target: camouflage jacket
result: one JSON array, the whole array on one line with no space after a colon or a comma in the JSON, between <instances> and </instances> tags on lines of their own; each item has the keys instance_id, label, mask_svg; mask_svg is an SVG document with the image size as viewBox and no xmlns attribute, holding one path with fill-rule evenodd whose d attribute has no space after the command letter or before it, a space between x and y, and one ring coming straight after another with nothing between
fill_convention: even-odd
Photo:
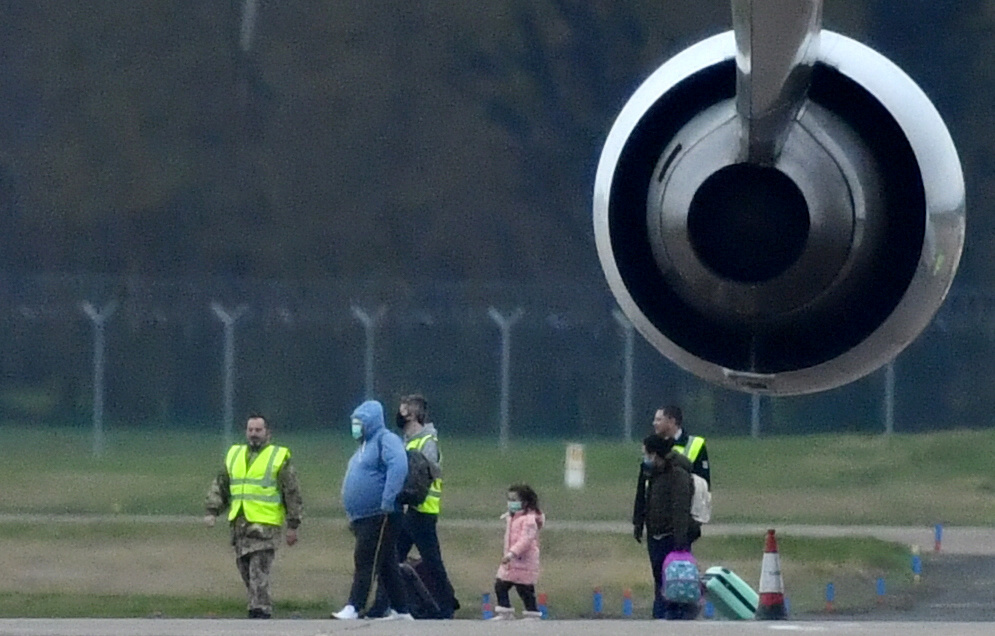
<instances>
[{"instance_id":1,"label":"camouflage jacket","mask_svg":"<svg viewBox=\"0 0 995 636\"><path fill-rule=\"evenodd\" d=\"M231 542L239 556L262 550L275 550L281 536L281 527L272 525L247 522L244 515L240 514L231 523ZM297 475L289 457L277 474L277 482L286 512L286 526L291 529L297 529L302 521L303 505ZM208 514L218 516L228 508L230 492L230 478L227 467L223 466L211 484L206 497L205 507ZM252 461L257 453L250 450L248 461Z\"/></svg>"}]
</instances>

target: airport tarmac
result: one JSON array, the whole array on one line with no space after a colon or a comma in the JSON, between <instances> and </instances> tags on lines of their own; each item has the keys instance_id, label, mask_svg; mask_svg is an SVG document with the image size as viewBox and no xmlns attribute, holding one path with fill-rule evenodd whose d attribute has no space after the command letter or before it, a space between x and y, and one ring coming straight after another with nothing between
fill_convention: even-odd
<instances>
[{"instance_id":1,"label":"airport tarmac","mask_svg":"<svg viewBox=\"0 0 995 636\"><path fill-rule=\"evenodd\" d=\"M290 620L252 621L245 619L7 619L0 621L0 636L247 636L323 636L337 634L419 636L497 636L520 635L617 636L644 636L648 634L673 632L677 626L665 625L658 621L620 620L477 621L473 620L438 621L376 621ZM696 621L680 623L679 631L682 636L786 636L794 634L839 634L847 636L910 636L944 634L963 636L989 636L995 632L995 623L891 622L866 622Z\"/></svg>"},{"instance_id":2,"label":"airport tarmac","mask_svg":"<svg viewBox=\"0 0 995 636\"><path fill-rule=\"evenodd\" d=\"M931 527L845 526L783 526L776 526L780 535L827 537L844 536L868 536L920 546L925 556L932 557L929 571L924 574L922 598L913 607L900 610L877 610L861 616L810 617L814 619L766 622L697 621L681 623L681 636L750 636L764 634L840 634L858 636L890 636L926 634L987 635L995 633L995 527L944 527L940 554L934 553L935 529ZM670 632L669 626L646 620L566 620L498 622L475 620L394 622L277 619L269 621L249 621L245 619L0 619L0 636L244 636L323 636L327 634L467 636L489 636L493 634L565 634L581 636L631 636ZM743 524L713 524L708 531L715 535L762 535L766 526ZM577 530L630 532L629 525L597 522L559 522L561 527ZM96 520L90 517L44 516L44 521L73 523ZM471 520L449 520L452 526L484 525L491 522ZM7 517L23 522L29 515L0 515L0 521ZM194 518L181 517L176 521L195 523ZM149 517L150 522L162 519Z\"/></svg>"}]
</instances>

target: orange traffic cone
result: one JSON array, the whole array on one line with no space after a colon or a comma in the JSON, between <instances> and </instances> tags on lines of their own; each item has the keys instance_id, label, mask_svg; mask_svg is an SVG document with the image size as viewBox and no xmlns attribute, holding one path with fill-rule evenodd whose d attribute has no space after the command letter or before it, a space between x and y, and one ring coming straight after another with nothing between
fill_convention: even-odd
<instances>
[{"instance_id":1,"label":"orange traffic cone","mask_svg":"<svg viewBox=\"0 0 995 636\"><path fill-rule=\"evenodd\" d=\"M767 530L759 587L759 603L754 617L759 620L782 620L788 618L785 605L783 582L774 529Z\"/></svg>"}]
</instances>

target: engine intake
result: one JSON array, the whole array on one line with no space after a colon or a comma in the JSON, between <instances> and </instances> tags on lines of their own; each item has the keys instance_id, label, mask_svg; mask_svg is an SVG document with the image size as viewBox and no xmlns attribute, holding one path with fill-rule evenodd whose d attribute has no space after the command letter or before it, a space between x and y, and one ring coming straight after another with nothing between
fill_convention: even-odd
<instances>
[{"instance_id":1,"label":"engine intake","mask_svg":"<svg viewBox=\"0 0 995 636\"><path fill-rule=\"evenodd\" d=\"M744 154L742 108L737 106L737 47L732 31L698 43L667 62L648 78L622 110L607 138L598 168L594 193L594 226L599 256L608 282L622 310L648 342L681 367L713 383L740 390L780 395L808 393L834 388L868 374L895 357L928 325L951 285L965 240L965 198L961 167L950 134L930 101L908 76L876 51L841 35L822 30L803 99L778 142L778 152L756 156Z\"/></svg>"}]
</instances>

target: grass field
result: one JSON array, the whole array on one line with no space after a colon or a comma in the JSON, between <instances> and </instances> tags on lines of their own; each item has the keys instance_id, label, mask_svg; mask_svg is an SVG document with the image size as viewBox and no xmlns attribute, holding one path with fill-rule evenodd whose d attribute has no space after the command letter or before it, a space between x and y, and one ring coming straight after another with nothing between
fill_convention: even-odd
<instances>
[{"instance_id":1,"label":"grass field","mask_svg":"<svg viewBox=\"0 0 995 636\"><path fill-rule=\"evenodd\" d=\"M885 524L932 525L939 522L955 525L984 525L995 516L995 476L990 469L990 458L995 455L995 431L953 431L930 435L781 437L762 440L722 438L708 440L713 474L714 522ZM7 425L0 428L0 441L8 451L0 471L9 488L0 502L0 512L173 514L199 514L208 483L221 465L223 450L219 436L157 429L146 433L111 431L103 458L93 459L87 430L31 430ZM505 487L522 480L536 487L549 518L581 520L624 520L630 516L640 448L635 444L599 442L586 444L587 487L580 492L563 487L564 443L547 441L514 445L502 454L491 441L442 438L445 474L444 514L449 518L491 518L502 512ZM336 518L342 516L339 494L345 463L355 444L344 434L279 435L276 441L289 446L300 475L308 516Z\"/></svg>"},{"instance_id":2,"label":"grass field","mask_svg":"<svg viewBox=\"0 0 995 636\"><path fill-rule=\"evenodd\" d=\"M121 514L120 520L97 523L6 523L0 526L0 616L167 616L243 615L243 594L222 527L207 529L197 524L208 482L219 468L223 450L218 436L158 429L146 433L110 431L104 456L93 459L87 430L33 430L7 425L0 428L0 441L7 450L0 472L8 485L0 502L0 513ZM995 510L989 463L995 447L995 433L984 431L912 436L816 436L760 440L711 438L715 522L881 524L985 524ZM502 454L489 441L442 438L446 470L444 515L448 518L495 519L503 509L504 488L512 482L527 481L535 487L550 520L627 520L630 514L639 447L602 442L587 445L587 488L576 492L563 487L564 444L556 441L514 446ZM346 459L355 446L345 435L287 435L276 440L291 447L301 479L307 515L300 545L279 552L274 584L281 615L324 616L345 598L351 575L351 538L343 524L338 495ZM651 594L645 548L624 535L550 529L543 532L543 576L540 588L549 595L552 615L572 618L590 613L592 587L603 588L606 615L620 614L622 590L633 589L636 615L647 616ZM902 603L909 590L907 547L866 539L808 539L781 536L782 568L794 612L819 611L826 582L834 582L839 609L873 606L875 578L887 577L891 602ZM462 617L479 616L479 594L490 589L500 547L502 528L496 524L474 529L447 527L440 531L447 563L463 604ZM763 537L715 538L707 533L695 548L703 566L725 564L756 584ZM189 521L136 522L127 515L186 515Z\"/></svg>"}]
</instances>

